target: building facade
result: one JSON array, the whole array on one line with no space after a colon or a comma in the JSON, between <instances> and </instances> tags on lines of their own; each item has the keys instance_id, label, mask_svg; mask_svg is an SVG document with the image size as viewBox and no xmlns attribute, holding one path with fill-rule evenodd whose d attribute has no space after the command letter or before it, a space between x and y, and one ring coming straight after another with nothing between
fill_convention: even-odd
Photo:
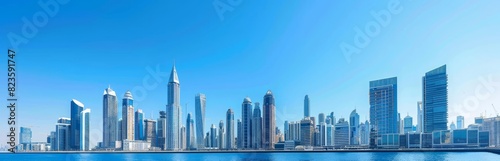
<instances>
[{"instance_id":1,"label":"building facade","mask_svg":"<svg viewBox=\"0 0 500 161\"><path fill-rule=\"evenodd\" d=\"M263 144L262 148L270 150L274 149L274 144L276 143L275 136L276 135L275 128L276 126L275 121L275 101L273 93L269 90L264 97L263 114L263 141L262 139Z\"/></svg>"},{"instance_id":2,"label":"building facade","mask_svg":"<svg viewBox=\"0 0 500 161\"><path fill-rule=\"evenodd\" d=\"M373 127L378 134L398 133L398 127L397 96L397 77L392 77L394 78L390 78L372 81L370 83L369 97L370 107L370 122Z\"/></svg>"},{"instance_id":3,"label":"building facade","mask_svg":"<svg viewBox=\"0 0 500 161\"><path fill-rule=\"evenodd\" d=\"M447 118L448 120L448 88L447 90L448 82L448 77L446 71L446 64L440 67L426 73L422 80L423 92L422 90L423 96L424 122L424 133L431 133L438 130L446 130L448 125Z\"/></svg>"},{"instance_id":4,"label":"building facade","mask_svg":"<svg viewBox=\"0 0 500 161\"><path fill-rule=\"evenodd\" d=\"M195 96L195 110L196 120L195 118L196 124L196 137L197 141L196 142L199 150L200 149L204 148L204 132L205 118L206 98L205 94L200 93Z\"/></svg>"},{"instance_id":5,"label":"building facade","mask_svg":"<svg viewBox=\"0 0 500 161\"><path fill-rule=\"evenodd\" d=\"M89 151L91 150L90 143L90 114L91 110L87 108L88 109L83 110L80 115L80 126L81 124L80 136L79 140L80 144L79 150L82 151Z\"/></svg>"},{"instance_id":6,"label":"building facade","mask_svg":"<svg viewBox=\"0 0 500 161\"><path fill-rule=\"evenodd\" d=\"M116 146L117 136L122 135L117 132L119 126L118 121L118 110L117 106L118 106L116 94L109 86L108 88L104 90L103 99L103 139L102 146L105 148L113 148L113 150Z\"/></svg>"},{"instance_id":7,"label":"building facade","mask_svg":"<svg viewBox=\"0 0 500 161\"><path fill-rule=\"evenodd\" d=\"M71 125L69 135L70 133L70 149L73 150L79 150L80 148L80 143L81 125L81 119L80 121L81 115L80 117L82 110L83 112L84 105L79 101L75 99L74 99L70 102L71 106Z\"/></svg>"}]
</instances>

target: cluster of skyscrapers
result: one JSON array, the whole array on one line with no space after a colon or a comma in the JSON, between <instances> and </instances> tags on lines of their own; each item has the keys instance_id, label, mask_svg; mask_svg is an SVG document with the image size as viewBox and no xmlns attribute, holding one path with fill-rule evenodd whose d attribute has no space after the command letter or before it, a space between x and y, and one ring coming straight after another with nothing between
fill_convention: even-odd
<instances>
[{"instance_id":1,"label":"cluster of skyscrapers","mask_svg":"<svg viewBox=\"0 0 500 161\"><path fill-rule=\"evenodd\" d=\"M56 124L56 129L46 138L51 150L60 151L117 150L129 151L160 150L176 151L187 150L210 150L214 149L225 150L248 150L252 149L265 150L278 150L283 149L292 150L314 148L398 148L467 147L475 147L491 145L500 146L500 117L492 118L476 118L476 123L465 129L463 116L457 116L457 126L452 122L448 130L448 77L446 73L446 65L425 73L422 79L422 100L417 102L417 121L414 127L412 116L407 116L402 119L398 109L398 85L396 77L371 81L369 83L369 120L362 122L355 108L350 114L348 119L342 118L336 119L333 112L319 114L317 119L311 115L311 100L307 94L304 99L304 117L297 121L284 121L283 134L276 124L275 112L276 108L274 96L271 91L267 91L263 98L263 103L254 102L248 97L244 98L241 107L241 117L235 120L233 108L229 108L226 113L226 120L220 120L218 126L212 123L209 129L204 129L205 125L206 95L201 93L195 95L195 114L188 113L186 120L182 119L180 100L180 83L175 66L172 69L168 85L168 96L165 111L160 111L158 120L145 119L142 109L134 110L134 100L131 92L127 90L122 99L121 119L118 114L118 100L115 92L109 87L103 92L103 121L102 140L96 148L89 145L90 109L84 109L84 104L74 99L70 102L71 118L59 118ZM27 128L21 128L21 145L31 144L31 130Z\"/></svg>"}]
</instances>

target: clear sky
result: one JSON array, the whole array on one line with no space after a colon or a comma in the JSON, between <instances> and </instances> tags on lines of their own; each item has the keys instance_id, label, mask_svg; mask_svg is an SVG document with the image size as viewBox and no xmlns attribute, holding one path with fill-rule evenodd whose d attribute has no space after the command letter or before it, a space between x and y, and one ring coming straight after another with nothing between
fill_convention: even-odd
<instances>
[{"instance_id":1,"label":"clear sky","mask_svg":"<svg viewBox=\"0 0 500 161\"><path fill-rule=\"evenodd\" d=\"M240 118L242 101L247 95L255 102L261 102L267 90L272 90L275 96L277 125L283 130L283 120L296 121L302 119L304 95L308 94L311 100L311 115L334 112L337 118L346 117L356 108L362 121L368 118L369 109L368 94L369 81L396 76L398 80L398 110L402 116L416 116L417 101L422 100L422 76L427 72L442 65L447 64L449 80L449 122L456 121L456 115L464 115L466 124L473 123L473 118L485 113L489 116L495 114L491 104L495 104L500 112L500 22L499 1L431 1L403 0L394 2L385 0L377 1L259 1L243 0L239 3L230 3L226 0L216 1L175 0L156 2L100 1L96 2L70 1L57 7L58 11L51 15L34 0L30 1L5 1L0 8L1 21L0 42L4 49L13 48L12 34L26 38L24 42L16 45L19 105L18 112L19 125L33 128L33 141L44 141L49 132L55 130L55 123L59 117L70 117L70 99L77 99L91 109L91 122L92 144L102 140L102 93L109 85L117 92L119 103L127 90L131 90L135 100L135 108L143 109L147 118L158 118L158 112L166 107L168 78L174 60L181 84L181 98L184 124L187 112L194 113L194 98L197 93L203 93L207 95L206 128L224 119L225 113L230 106L235 112L235 118ZM3 98L7 98L6 79L0 79L1 87ZM37 17L35 27L37 32L28 31L26 26L33 22L33 17ZM0 108L0 120L6 120L8 115L7 108ZM352 54L342 51L342 44L350 44ZM5 136L6 123L0 123L1 136ZM219 5L224 11L220 16L214 6L214 2ZM6 137L0 137L0 146L6 143ZM386 16L373 16L382 13L389 13L390 19ZM358 29L367 35L362 40ZM1 61L1 66L6 67L6 61ZM161 74L152 74L158 68Z\"/></svg>"}]
</instances>

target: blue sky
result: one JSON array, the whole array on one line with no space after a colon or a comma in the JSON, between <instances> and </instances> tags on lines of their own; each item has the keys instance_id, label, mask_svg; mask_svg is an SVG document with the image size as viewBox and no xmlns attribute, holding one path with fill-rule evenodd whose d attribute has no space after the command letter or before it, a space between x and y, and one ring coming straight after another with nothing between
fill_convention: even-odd
<instances>
[{"instance_id":1,"label":"blue sky","mask_svg":"<svg viewBox=\"0 0 500 161\"><path fill-rule=\"evenodd\" d=\"M500 112L500 45L500 14L496 6L500 5L498 1L360 1L255 1L243 0L239 5L232 5L224 0L220 1L227 5L221 19L213 5L214 1L188 1L142 2L106 1L94 2L72 1L59 5L58 12L48 18L45 24L40 22L35 35L23 35L24 17L30 22L41 13L47 14L37 1L5 2L1 8L0 35L4 35L0 42L4 49L13 47L12 34L23 36L27 43L16 44L19 105L18 111L19 125L32 127L34 141L44 141L47 134L55 129L55 123L59 117L70 117L70 99L77 99L91 109L92 143L100 141L102 136L102 92L109 84L117 93L120 105L125 92L130 89L135 99L135 108L143 109L147 118L157 118L159 110L164 110L167 102L167 83L170 70L175 61L181 84L181 100L183 107L183 123L187 112L194 113L194 97L196 93L205 93L207 97L207 114L206 127L219 122L231 106L235 112L235 118L240 118L242 99L249 95L253 102L262 102L264 95L269 88L275 94L277 113L277 124L282 130L283 120L298 121L303 115L303 100L306 93L311 98L311 114L335 112L337 118L346 117L356 108L362 120L368 119L369 106L368 97L368 81L398 76L398 110L402 115L416 117L416 102L422 99L421 79L426 72L445 64L448 68L449 82L449 122L455 121L457 115L464 115L466 124L473 123L473 118L484 113L488 116L494 113L491 103L497 105ZM364 30L368 25L373 34L363 46L356 46L357 28ZM383 26L371 12L381 13L392 9L398 9ZM344 43L358 47L358 52L347 57L340 47ZM1 108L0 120L6 120L8 109ZM157 67L162 74L153 74ZM373 27L374 23L379 25L378 31ZM1 84L6 84L6 79L0 79ZM157 86L144 86L144 79L150 85ZM1 129L7 128L5 124L0 124ZM6 92L6 85L0 88Z\"/></svg>"}]
</instances>

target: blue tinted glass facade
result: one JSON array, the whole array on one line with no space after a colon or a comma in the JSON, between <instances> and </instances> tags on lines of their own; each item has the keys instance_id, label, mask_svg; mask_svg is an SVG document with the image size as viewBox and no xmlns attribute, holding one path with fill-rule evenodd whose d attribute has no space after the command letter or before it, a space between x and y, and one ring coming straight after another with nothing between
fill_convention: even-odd
<instances>
[{"instance_id":1,"label":"blue tinted glass facade","mask_svg":"<svg viewBox=\"0 0 500 161\"><path fill-rule=\"evenodd\" d=\"M70 104L71 104L71 123L70 130L69 135L70 133L69 142L69 148L72 150L79 150L80 148L80 140L81 128L82 130L80 119L81 121L81 112L83 111L84 105L80 102L74 99L73 99Z\"/></svg>"},{"instance_id":2,"label":"blue tinted glass facade","mask_svg":"<svg viewBox=\"0 0 500 161\"><path fill-rule=\"evenodd\" d=\"M448 93L447 89L448 79L446 72L446 64L425 74L423 78L423 96L424 118L424 132L429 133L438 130L447 130L447 124L448 112L447 114L448 106Z\"/></svg>"},{"instance_id":3,"label":"blue tinted glass facade","mask_svg":"<svg viewBox=\"0 0 500 161\"><path fill-rule=\"evenodd\" d=\"M370 121L372 125L375 129L379 135L384 134L398 133L398 127L397 114L398 116L397 107L397 77L392 77L394 78L390 78L372 81L370 83L369 97L370 107Z\"/></svg>"},{"instance_id":4,"label":"blue tinted glass facade","mask_svg":"<svg viewBox=\"0 0 500 161\"><path fill-rule=\"evenodd\" d=\"M477 144L478 142L478 131L476 130L469 130L468 133L468 144Z\"/></svg>"},{"instance_id":5,"label":"blue tinted glass facade","mask_svg":"<svg viewBox=\"0 0 500 161\"><path fill-rule=\"evenodd\" d=\"M458 143L467 143L467 130L465 129L461 129L463 130L454 130L453 133L453 143L457 144Z\"/></svg>"},{"instance_id":6,"label":"blue tinted glass facade","mask_svg":"<svg viewBox=\"0 0 500 161\"><path fill-rule=\"evenodd\" d=\"M140 109L135 112L135 140L145 140L144 125L144 118L142 110L141 111Z\"/></svg>"}]
</instances>

